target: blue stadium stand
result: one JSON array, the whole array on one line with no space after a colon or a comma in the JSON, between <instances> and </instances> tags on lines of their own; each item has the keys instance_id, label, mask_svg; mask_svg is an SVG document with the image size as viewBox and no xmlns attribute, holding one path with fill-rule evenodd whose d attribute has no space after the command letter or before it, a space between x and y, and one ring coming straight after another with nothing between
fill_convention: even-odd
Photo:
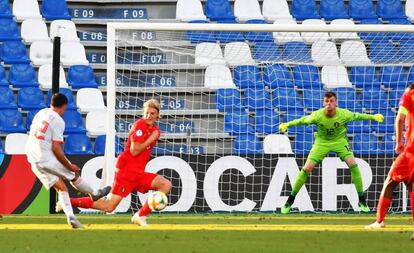
<instances>
[{"instance_id":1,"label":"blue stadium stand","mask_svg":"<svg viewBox=\"0 0 414 253\"><path fill-rule=\"evenodd\" d=\"M273 42L257 42L254 47L253 52L253 59L259 62L273 62L280 61L282 58L282 54L279 49L277 45L272 41Z\"/></svg>"},{"instance_id":2,"label":"blue stadium stand","mask_svg":"<svg viewBox=\"0 0 414 253\"><path fill-rule=\"evenodd\" d=\"M349 19L349 16L346 10L345 5L343 0L321 0L320 3L320 8L319 13L321 17L325 20L342 19Z\"/></svg>"},{"instance_id":3,"label":"blue stadium stand","mask_svg":"<svg viewBox=\"0 0 414 253\"><path fill-rule=\"evenodd\" d=\"M303 110L304 109L299 96L297 92L294 88L284 88L283 86L279 88L277 88L273 91L272 96L273 107L280 111L287 111L293 109Z\"/></svg>"},{"instance_id":4,"label":"blue stadium stand","mask_svg":"<svg viewBox=\"0 0 414 253\"><path fill-rule=\"evenodd\" d=\"M237 136L235 140L234 141L234 153L239 155L250 154L263 154L263 145L259 139L258 138L258 137L252 134L243 134L238 136Z\"/></svg>"},{"instance_id":5,"label":"blue stadium stand","mask_svg":"<svg viewBox=\"0 0 414 253\"><path fill-rule=\"evenodd\" d=\"M15 88L32 87L37 87L40 85L39 84L36 78L36 73L33 67L29 64L15 64L11 66L9 74L9 81Z\"/></svg>"},{"instance_id":6,"label":"blue stadium stand","mask_svg":"<svg viewBox=\"0 0 414 253\"><path fill-rule=\"evenodd\" d=\"M244 91L243 97L244 95L244 104L247 108L251 112L259 110L272 110L272 105L270 95L265 89L261 88L249 88Z\"/></svg>"},{"instance_id":7,"label":"blue stadium stand","mask_svg":"<svg viewBox=\"0 0 414 253\"><path fill-rule=\"evenodd\" d=\"M292 78L288 69L284 64L275 64L273 65L269 65L264 67L263 72L263 79L264 85L270 88L271 89L273 89L281 87L290 88L294 88L294 83L292 82Z\"/></svg>"},{"instance_id":8,"label":"blue stadium stand","mask_svg":"<svg viewBox=\"0 0 414 253\"><path fill-rule=\"evenodd\" d=\"M3 144L0 138L0 154L4 154L5 152Z\"/></svg>"},{"instance_id":9,"label":"blue stadium stand","mask_svg":"<svg viewBox=\"0 0 414 253\"><path fill-rule=\"evenodd\" d=\"M290 42L288 42L283 45L283 52L282 57L284 61L293 62L302 62L308 63L312 62L312 59L308 48L304 42L294 41Z\"/></svg>"},{"instance_id":10,"label":"blue stadium stand","mask_svg":"<svg viewBox=\"0 0 414 253\"><path fill-rule=\"evenodd\" d=\"M26 46L20 41L4 41L2 45L2 51L1 55L2 59L5 63L5 64L26 63L30 63L30 59L28 58L26 50Z\"/></svg>"},{"instance_id":11,"label":"blue stadium stand","mask_svg":"<svg viewBox=\"0 0 414 253\"><path fill-rule=\"evenodd\" d=\"M362 106L359 102L357 97L356 92L353 88L337 88L332 90L336 93L338 102L338 106L341 108L347 109L354 112L359 111Z\"/></svg>"},{"instance_id":12,"label":"blue stadium stand","mask_svg":"<svg viewBox=\"0 0 414 253\"><path fill-rule=\"evenodd\" d=\"M8 87L9 85L9 83L6 76L6 72L3 66L1 64L0 66L0 86L4 86Z\"/></svg>"},{"instance_id":13,"label":"blue stadium stand","mask_svg":"<svg viewBox=\"0 0 414 253\"><path fill-rule=\"evenodd\" d=\"M366 155L371 154L369 155L378 154L382 154L383 152L380 147L378 140L378 139L375 135L371 134L355 134L353 138L353 143L352 148L354 153L360 155Z\"/></svg>"},{"instance_id":14,"label":"blue stadium stand","mask_svg":"<svg viewBox=\"0 0 414 253\"><path fill-rule=\"evenodd\" d=\"M351 82L352 83L358 88L362 89L363 87L364 89L379 88L380 86L380 82L378 77L377 76L376 72L375 67L371 66L355 66L351 68L349 77Z\"/></svg>"},{"instance_id":15,"label":"blue stadium stand","mask_svg":"<svg viewBox=\"0 0 414 253\"><path fill-rule=\"evenodd\" d=\"M84 126L83 127L83 122L81 114L78 111L74 110L68 110L64 113L63 118L65 122L65 129L64 134L85 134L86 130Z\"/></svg>"},{"instance_id":16,"label":"blue stadium stand","mask_svg":"<svg viewBox=\"0 0 414 253\"><path fill-rule=\"evenodd\" d=\"M244 35L247 41L248 40L250 42L273 42L273 36L271 32L245 32ZM255 20L250 20L246 21L246 24L266 24L268 23L264 20L259 20L253 19Z\"/></svg>"},{"instance_id":17,"label":"blue stadium stand","mask_svg":"<svg viewBox=\"0 0 414 253\"><path fill-rule=\"evenodd\" d=\"M184 39L196 44L198 43L207 42L211 42L213 43L217 41L216 37L213 32L209 31L186 31L184 35ZM205 24L207 24L210 23L206 20L193 20L188 23Z\"/></svg>"},{"instance_id":18,"label":"blue stadium stand","mask_svg":"<svg viewBox=\"0 0 414 253\"><path fill-rule=\"evenodd\" d=\"M349 15L352 19L356 20L371 19L377 19L378 17L375 12L374 6L372 0L350 0L349 3Z\"/></svg>"},{"instance_id":19,"label":"blue stadium stand","mask_svg":"<svg viewBox=\"0 0 414 253\"><path fill-rule=\"evenodd\" d=\"M105 149L106 135L101 135L96 137L94 148L94 153L97 155L104 155L105 153ZM115 150L116 154L119 154L123 152L123 144L121 140L118 136L115 136Z\"/></svg>"},{"instance_id":20,"label":"blue stadium stand","mask_svg":"<svg viewBox=\"0 0 414 253\"><path fill-rule=\"evenodd\" d=\"M388 41L389 39L388 35L391 33L372 32L360 32L358 34L362 40L367 42L378 41ZM378 19L362 19L361 21L360 19L360 24L383 24L383 22Z\"/></svg>"},{"instance_id":21,"label":"blue stadium stand","mask_svg":"<svg viewBox=\"0 0 414 253\"><path fill-rule=\"evenodd\" d=\"M260 110L255 112L254 118L254 122L255 130L257 133L268 134L275 133L279 132L278 128L279 124L279 117L278 113L273 110Z\"/></svg>"},{"instance_id":22,"label":"blue stadium stand","mask_svg":"<svg viewBox=\"0 0 414 253\"><path fill-rule=\"evenodd\" d=\"M363 121L357 120L359 121L353 121L349 123L348 124L347 129L347 133L351 134L364 133L371 133L372 131L370 124L365 121Z\"/></svg>"},{"instance_id":23,"label":"blue stadium stand","mask_svg":"<svg viewBox=\"0 0 414 253\"><path fill-rule=\"evenodd\" d=\"M395 135L393 134L385 134L382 139L381 146L380 144L380 149L384 151L385 154L395 154Z\"/></svg>"},{"instance_id":24,"label":"blue stadium stand","mask_svg":"<svg viewBox=\"0 0 414 253\"><path fill-rule=\"evenodd\" d=\"M406 40L400 41L399 46L398 44L399 53L401 61L406 63L410 63L414 62L414 42L411 38L410 40Z\"/></svg>"},{"instance_id":25,"label":"blue stadium stand","mask_svg":"<svg viewBox=\"0 0 414 253\"><path fill-rule=\"evenodd\" d=\"M66 139L64 145L64 150L65 154L72 155L85 155L89 154L89 155L93 154L92 145L92 143L90 139L87 135L83 134L71 134L66 137Z\"/></svg>"},{"instance_id":26,"label":"blue stadium stand","mask_svg":"<svg viewBox=\"0 0 414 253\"><path fill-rule=\"evenodd\" d=\"M10 8L10 4L9 0L0 0L0 18L12 18L13 16L13 15Z\"/></svg>"},{"instance_id":27,"label":"blue stadium stand","mask_svg":"<svg viewBox=\"0 0 414 253\"><path fill-rule=\"evenodd\" d=\"M90 88L98 88L98 85L95 79L94 72L92 68L92 67L84 65L73 65L69 67L67 78L67 82L71 85L73 89Z\"/></svg>"},{"instance_id":28,"label":"blue stadium stand","mask_svg":"<svg viewBox=\"0 0 414 253\"><path fill-rule=\"evenodd\" d=\"M252 126L251 121L249 116L246 112L242 112L240 113L227 113L224 118L224 131L232 135L247 134L251 134L255 132L253 127Z\"/></svg>"},{"instance_id":29,"label":"blue stadium stand","mask_svg":"<svg viewBox=\"0 0 414 253\"><path fill-rule=\"evenodd\" d=\"M22 114L16 109L3 109L5 110L0 110L0 132L7 133L26 133L27 131L25 127L24 128L23 118Z\"/></svg>"},{"instance_id":30,"label":"blue stadium stand","mask_svg":"<svg viewBox=\"0 0 414 253\"><path fill-rule=\"evenodd\" d=\"M216 90L215 99L216 109L217 109L221 112L240 112L245 110L245 109L242 103L242 100L240 91L236 89L218 89Z\"/></svg>"},{"instance_id":31,"label":"blue stadium stand","mask_svg":"<svg viewBox=\"0 0 414 253\"><path fill-rule=\"evenodd\" d=\"M403 94L405 90L405 88L401 89L393 89L389 91L389 97L388 102L390 107L395 108L397 108L399 106L399 102L401 97Z\"/></svg>"},{"instance_id":32,"label":"blue stadium stand","mask_svg":"<svg viewBox=\"0 0 414 253\"><path fill-rule=\"evenodd\" d=\"M13 41L15 40L20 41L21 39L19 29L16 22L11 18L0 18L0 41Z\"/></svg>"},{"instance_id":33,"label":"blue stadium stand","mask_svg":"<svg viewBox=\"0 0 414 253\"><path fill-rule=\"evenodd\" d=\"M389 37L393 40L392 41L396 43L401 42L409 42L414 40L414 34L410 33L391 33L393 32L389 33ZM389 24L402 25L412 25L410 21L405 18L401 18L403 19L393 19L389 20Z\"/></svg>"},{"instance_id":34,"label":"blue stadium stand","mask_svg":"<svg viewBox=\"0 0 414 253\"><path fill-rule=\"evenodd\" d=\"M399 0L378 0L377 3L377 14L380 18L385 19L401 19L406 18L406 17L403 11L402 2Z\"/></svg>"},{"instance_id":35,"label":"blue stadium stand","mask_svg":"<svg viewBox=\"0 0 414 253\"><path fill-rule=\"evenodd\" d=\"M383 66L379 68L380 79L380 83L386 88L404 89L408 85L407 80L408 82L408 76L403 66Z\"/></svg>"},{"instance_id":36,"label":"blue stadium stand","mask_svg":"<svg viewBox=\"0 0 414 253\"><path fill-rule=\"evenodd\" d=\"M382 109L386 109L388 105L387 104L387 96L384 90L380 89L381 88L378 88L374 89L363 89L361 93L362 106L367 109L370 110Z\"/></svg>"},{"instance_id":37,"label":"blue stadium stand","mask_svg":"<svg viewBox=\"0 0 414 253\"><path fill-rule=\"evenodd\" d=\"M293 68L293 79L294 83L298 88L303 89L309 89L307 88L316 89L322 89L323 85L321 81L320 80L319 71L317 67L312 65L295 65Z\"/></svg>"},{"instance_id":38,"label":"blue stadium stand","mask_svg":"<svg viewBox=\"0 0 414 253\"><path fill-rule=\"evenodd\" d=\"M312 111L317 110L323 107L323 100L326 90L319 89L321 90L316 89L314 90L308 90L306 91L304 96L303 97L303 104L307 111Z\"/></svg>"},{"instance_id":39,"label":"blue stadium stand","mask_svg":"<svg viewBox=\"0 0 414 253\"><path fill-rule=\"evenodd\" d=\"M297 133L294 139L294 153L297 154L308 154L310 151L312 147L314 140L314 133L306 132L304 133Z\"/></svg>"},{"instance_id":40,"label":"blue stadium stand","mask_svg":"<svg viewBox=\"0 0 414 253\"><path fill-rule=\"evenodd\" d=\"M41 11L43 17L48 21L50 21L60 19L70 20L71 16L67 5L66 0L42 0L42 4Z\"/></svg>"},{"instance_id":41,"label":"blue stadium stand","mask_svg":"<svg viewBox=\"0 0 414 253\"><path fill-rule=\"evenodd\" d=\"M16 109L18 108L16 103L14 99L13 91L8 87L0 87L0 109Z\"/></svg>"},{"instance_id":42,"label":"blue stadium stand","mask_svg":"<svg viewBox=\"0 0 414 253\"><path fill-rule=\"evenodd\" d=\"M35 87L27 87L25 88L20 88L18 92L18 103L19 107L23 110L37 110L42 109L46 107L45 100L43 93L39 88Z\"/></svg>"},{"instance_id":43,"label":"blue stadium stand","mask_svg":"<svg viewBox=\"0 0 414 253\"><path fill-rule=\"evenodd\" d=\"M35 115L37 114L39 110L30 110L32 111L28 111L26 118L26 128L29 132L31 124Z\"/></svg>"},{"instance_id":44,"label":"blue stadium stand","mask_svg":"<svg viewBox=\"0 0 414 253\"><path fill-rule=\"evenodd\" d=\"M77 108L76 103L75 105L73 94L71 89L65 88L60 88L59 91L59 93L61 93L65 95L68 99L68 104L67 109L70 110L76 110ZM52 90L50 90L48 91L47 106L50 106L51 98L53 94L52 95Z\"/></svg>"},{"instance_id":45,"label":"blue stadium stand","mask_svg":"<svg viewBox=\"0 0 414 253\"><path fill-rule=\"evenodd\" d=\"M371 121L371 126L372 130L378 133L389 133L391 134L395 132L394 128L396 113L392 111L389 109L385 109L381 110L376 110L372 113L380 113L384 116L384 120L382 123L374 122L376 121Z\"/></svg>"},{"instance_id":46,"label":"blue stadium stand","mask_svg":"<svg viewBox=\"0 0 414 253\"><path fill-rule=\"evenodd\" d=\"M261 72L259 68L255 66L251 65L243 65L239 66L234 67L234 73L233 77L235 85L241 89L250 88L263 88L264 84L261 76Z\"/></svg>"},{"instance_id":47,"label":"blue stadium stand","mask_svg":"<svg viewBox=\"0 0 414 253\"><path fill-rule=\"evenodd\" d=\"M291 9L291 13L293 17L297 20L314 19L319 19L322 17L318 14L315 0L293 0L292 2Z\"/></svg>"},{"instance_id":48,"label":"blue stadium stand","mask_svg":"<svg viewBox=\"0 0 414 253\"><path fill-rule=\"evenodd\" d=\"M400 59L400 57L397 50L391 42L387 41L374 41L370 44L369 49L369 53L368 55L370 60L375 63L380 64L385 64L398 63Z\"/></svg>"},{"instance_id":49,"label":"blue stadium stand","mask_svg":"<svg viewBox=\"0 0 414 253\"><path fill-rule=\"evenodd\" d=\"M245 40L243 33L238 31L218 31L214 32L214 35L219 42L221 43L240 42L244 42ZM218 20L217 23L226 24L235 24L238 23L234 20Z\"/></svg>"},{"instance_id":50,"label":"blue stadium stand","mask_svg":"<svg viewBox=\"0 0 414 253\"><path fill-rule=\"evenodd\" d=\"M228 0L207 0L205 3L205 14L211 21L228 20L235 20L235 16L233 14L232 9Z\"/></svg>"}]
</instances>

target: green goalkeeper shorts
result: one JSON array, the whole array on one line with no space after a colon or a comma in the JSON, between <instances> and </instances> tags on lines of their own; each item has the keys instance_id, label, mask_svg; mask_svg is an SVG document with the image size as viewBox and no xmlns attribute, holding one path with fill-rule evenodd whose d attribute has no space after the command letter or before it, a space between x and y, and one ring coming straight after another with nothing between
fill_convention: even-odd
<instances>
[{"instance_id":1,"label":"green goalkeeper shorts","mask_svg":"<svg viewBox=\"0 0 414 253\"><path fill-rule=\"evenodd\" d=\"M353 153L349 146L348 142L345 138L344 140L329 142L315 142L309 154L307 159L313 162L314 163L318 164L327 156L329 152L335 152L340 158L343 162L347 157L353 156Z\"/></svg>"}]
</instances>

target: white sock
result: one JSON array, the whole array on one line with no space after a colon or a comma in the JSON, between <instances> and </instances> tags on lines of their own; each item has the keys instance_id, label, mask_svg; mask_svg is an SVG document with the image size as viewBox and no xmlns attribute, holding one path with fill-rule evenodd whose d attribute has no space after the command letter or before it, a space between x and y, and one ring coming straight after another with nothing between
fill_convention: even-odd
<instances>
[{"instance_id":1,"label":"white sock","mask_svg":"<svg viewBox=\"0 0 414 253\"><path fill-rule=\"evenodd\" d=\"M68 192L64 191L59 191L58 194L59 203L61 206L63 210L67 217L74 217L73 209L72 208L69 195Z\"/></svg>"},{"instance_id":2,"label":"white sock","mask_svg":"<svg viewBox=\"0 0 414 253\"><path fill-rule=\"evenodd\" d=\"M92 189L92 187L80 177L78 177L78 179L74 181L71 181L72 186L78 190L84 193L95 195L97 194L97 190Z\"/></svg>"}]
</instances>

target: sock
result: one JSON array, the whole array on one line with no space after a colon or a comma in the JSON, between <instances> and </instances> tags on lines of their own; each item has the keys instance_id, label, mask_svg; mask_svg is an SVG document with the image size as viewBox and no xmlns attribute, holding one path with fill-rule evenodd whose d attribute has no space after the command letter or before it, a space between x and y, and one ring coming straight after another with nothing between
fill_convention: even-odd
<instances>
[{"instance_id":1,"label":"sock","mask_svg":"<svg viewBox=\"0 0 414 253\"><path fill-rule=\"evenodd\" d=\"M390 205L392 201L393 200L384 196L381 196L379 199L378 205L377 208L377 222L380 223L384 220Z\"/></svg>"},{"instance_id":2,"label":"sock","mask_svg":"<svg viewBox=\"0 0 414 253\"><path fill-rule=\"evenodd\" d=\"M85 197L81 198L70 198L70 201L73 207L90 208L92 208L93 204L93 202L91 198L89 197Z\"/></svg>"},{"instance_id":3,"label":"sock","mask_svg":"<svg viewBox=\"0 0 414 253\"><path fill-rule=\"evenodd\" d=\"M97 190L93 190L93 188L86 182L80 177L78 177L78 179L70 182L74 188L84 193L89 193L93 195L95 195L97 194Z\"/></svg>"},{"instance_id":4,"label":"sock","mask_svg":"<svg viewBox=\"0 0 414 253\"><path fill-rule=\"evenodd\" d=\"M356 189L359 196L362 196L363 194L363 187L361 174L357 164L356 164L349 167L351 174L352 181L355 186Z\"/></svg>"},{"instance_id":5,"label":"sock","mask_svg":"<svg viewBox=\"0 0 414 253\"><path fill-rule=\"evenodd\" d=\"M138 213L139 213L139 216L146 216L150 214L151 212L151 208L150 210L147 200L144 205L141 208Z\"/></svg>"},{"instance_id":6,"label":"sock","mask_svg":"<svg viewBox=\"0 0 414 253\"><path fill-rule=\"evenodd\" d=\"M73 217L74 215L70 199L68 192L64 191L59 191L58 194L58 199L59 203L67 217Z\"/></svg>"},{"instance_id":7,"label":"sock","mask_svg":"<svg viewBox=\"0 0 414 253\"><path fill-rule=\"evenodd\" d=\"M413 223L414 221L414 192L409 192L410 200L411 211L412 210L411 212L412 216Z\"/></svg>"},{"instance_id":8,"label":"sock","mask_svg":"<svg viewBox=\"0 0 414 253\"><path fill-rule=\"evenodd\" d=\"M296 195L299 191L303 185L306 181L308 177L309 173L306 172L302 169L299 173L293 185L291 194L292 196L296 196Z\"/></svg>"}]
</instances>

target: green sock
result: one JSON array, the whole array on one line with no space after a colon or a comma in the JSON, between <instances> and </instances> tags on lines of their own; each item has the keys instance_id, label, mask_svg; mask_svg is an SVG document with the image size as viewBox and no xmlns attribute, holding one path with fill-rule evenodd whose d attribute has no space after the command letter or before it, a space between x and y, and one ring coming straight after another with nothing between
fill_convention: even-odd
<instances>
[{"instance_id":1,"label":"green sock","mask_svg":"<svg viewBox=\"0 0 414 253\"><path fill-rule=\"evenodd\" d=\"M291 194L292 196L296 196L296 195L299 191L303 185L306 181L308 177L309 173L307 173L302 169L299 173L293 185Z\"/></svg>"},{"instance_id":2,"label":"green sock","mask_svg":"<svg viewBox=\"0 0 414 253\"><path fill-rule=\"evenodd\" d=\"M363 195L363 187L361 174L359 168L357 164L350 166L349 170L350 169L352 181L356 188L358 195L361 196Z\"/></svg>"}]
</instances>

